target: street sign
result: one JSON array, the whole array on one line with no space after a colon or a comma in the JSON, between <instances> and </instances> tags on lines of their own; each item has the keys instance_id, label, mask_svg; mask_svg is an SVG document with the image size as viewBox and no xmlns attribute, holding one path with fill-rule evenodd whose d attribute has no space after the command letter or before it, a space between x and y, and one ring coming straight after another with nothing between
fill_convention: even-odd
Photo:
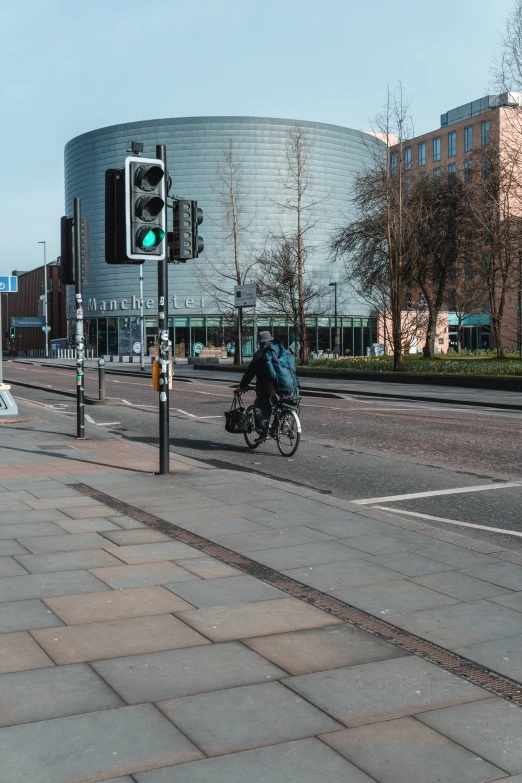
<instances>
[{"instance_id":1,"label":"street sign","mask_svg":"<svg viewBox=\"0 0 522 783\"><path fill-rule=\"evenodd\" d=\"M18 276L0 276L0 292L6 293L9 292L13 293L18 292Z\"/></svg>"},{"instance_id":2,"label":"street sign","mask_svg":"<svg viewBox=\"0 0 522 783\"><path fill-rule=\"evenodd\" d=\"M141 342L138 342L138 341L133 344L133 351L135 354L139 354L141 351Z\"/></svg>"},{"instance_id":3,"label":"street sign","mask_svg":"<svg viewBox=\"0 0 522 783\"><path fill-rule=\"evenodd\" d=\"M51 327L49 326L43 326L42 329L43 332L46 333L46 334L51 332Z\"/></svg>"},{"instance_id":4,"label":"street sign","mask_svg":"<svg viewBox=\"0 0 522 783\"><path fill-rule=\"evenodd\" d=\"M11 326L18 328L39 328L45 326L45 317L41 316L37 316L33 317L20 317L22 318L11 317Z\"/></svg>"},{"instance_id":5,"label":"street sign","mask_svg":"<svg viewBox=\"0 0 522 783\"><path fill-rule=\"evenodd\" d=\"M239 308L246 307L256 307L256 284L245 284L243 285L238 285L234 286L234 294L235 306Z\"/></svg>"}]
</instances>

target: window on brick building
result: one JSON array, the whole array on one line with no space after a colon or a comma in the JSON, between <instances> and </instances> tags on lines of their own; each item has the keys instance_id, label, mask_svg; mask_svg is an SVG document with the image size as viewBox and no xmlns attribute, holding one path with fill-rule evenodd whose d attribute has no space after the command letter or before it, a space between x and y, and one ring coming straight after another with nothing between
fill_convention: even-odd
<instances>
[{"instance_id":1,"label":"window on brick building","mask_svg":"<svg viewBox=\"0 0 522 783\"><path fill-rule=\"evenodd\" d=\"M456 155L456 131L448 133L448 157L452 157Z\"/></svg>"},{"instance_id":2,"label":"window on brick building","mask_svg":"<svg viewBox=\"0 0 522 783\"><path fill-rule=\"evenodd\" d=\"M490 144L490 124L489 120L484 120L481 124L481 142L482 146L486 146Z\"/></svg>"},{"instance_id":3,"label":"window on brick building","mask_svg":"<svg viewBox=\"0 0 522 783\"><path fill-rule=\"evenodd\" d=\"M470 152L473 148L473 126L470 125L464 128L464 152Z\"/></svg>"},{"instance_id":4,"label":"window on brick building","mask_svg":"<svg viewBox=\"0 0 522 783\"><path fill-rule=\"evenodd\" d=\"M433 161L435 162L440 161L441 150L440 141L440 137L435 137L433 140Z\"/></svg>"},{"instance_id":5,"label":"window on brick building","mask_svg":"<svg viewBox=\"0 0 522 783\"><path fill-rule=\"evenodd\" d=\"M411 169L412 161L411 147L407 147L405 150L404 166L406 170L407 170Z\"/></svg>"},{"instance_id":6,"label":"window on brick building","mask_svg":"<svg viewBox=\"0 0 522 783\"><path fill-rule=\"evenodd\" d=\"M396 174L398 170L398 153L396 152L392 152L391 157L391 170L392 174Z\"/></svg>"},{"instance_id":7,"label":"window on brick building","mask_svg":"<svg viewBox=\"0 0 522 783\"><path fill-rule=\"evenodd\" d=\"M465 161L464 166L464 180L466 184L470 184L472 180L473 160L469 159Z\"/></svg>"},{"instance_id":8,"label":"window on brick building","mask_svg":"<svg viewBox=\"0 0 522 783\"><path fill-rule=\"evenodd\" d=\"M421 141L418 145L418 166L424 166L426 163L426 143Z\"/></svg>"}]
</instances>

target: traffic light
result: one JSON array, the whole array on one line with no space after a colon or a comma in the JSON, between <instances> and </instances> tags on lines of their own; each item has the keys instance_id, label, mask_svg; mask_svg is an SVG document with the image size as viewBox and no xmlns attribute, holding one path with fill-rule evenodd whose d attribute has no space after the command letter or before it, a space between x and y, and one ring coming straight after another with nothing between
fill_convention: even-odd
<instances>
[{"instance_id":1,"label":"traffic light","mask_svg":"<svg viewBox=\"0 0 522 783\"><path fill-rule=\"evenodd\" d=\"M162 261L166 256L166 195L165 168L162 160L131 156L126 159L124 169L110 169L105 171L105 261L110 264L139 264L150 258Z\"/></svg>"},{"instance_id":2,"label":"traffic light","mask_svg":"<svg viewBox=\"0 0 522 783\"><path fill-rule=\"evenodd\" d=\"M197 258L203 252L204 246L203 238L198 233L198 227L203 221L203 210L197 206L197 201L178 199L173 206L173 225L172 240L169 244L169 261L185 262L189 259Z\"/></svg>"},{"instance_id":3,"label":"traffic light","mask_svg":"<svg viewBox=\"0 0 522 783\"><path fill-rule=\"evenodd\" d=\"M60 280L62 284L69 285L75 285L75 255L74 232L74 218L63 216L61 219L61 245L60 268ZM81 218L80 233L82 283L88 283L90 279L90 227L88 218Z\"/></svg>"},{"instance_id":4,"label":"traffic light","mask_svg":"<svg viewBox=\"0 0 522 783\"><path fill-rule=\"evenodd\" d=\"M126 230L126 257L134 261L144 261L151 257L157 260L163 260L166 256L166 194L165 167L162 159L150 159L138 157L128 157L125 162L125 202Z\"/></svg>"},{"instance_id":5,"label":"traffic light","mask_svg":"<svg viewBox=\"0 0 522 783\"><path fill-rule=\"evenodd\" d=\"M9 332L9 339L14 340L15 338L15 327L10 327Z\"/></svg>"}]
</instances>

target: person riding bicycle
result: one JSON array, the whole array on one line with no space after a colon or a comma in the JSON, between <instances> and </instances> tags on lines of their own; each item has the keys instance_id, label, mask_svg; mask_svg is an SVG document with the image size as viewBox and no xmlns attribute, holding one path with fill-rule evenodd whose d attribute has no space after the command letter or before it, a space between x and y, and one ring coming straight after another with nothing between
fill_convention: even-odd
<instances>
[{"instance_id":1,"label":"person riding bicycle","mask_svg":"<svg viewBox=\"0 0 522 783\"><path fill-rule=\"evenodd\" d=\"M259 436L254 442L259 444L263 443L269 438L269 427L271 415L277 411L278 404L277 389L277 377L272 364L272 355L279 356L281 347L273 343L274 339L269 331L261 331L258 335L259 347L242 378L239 387L234 391L234 395L239 395L245 391L254 377L256 378L256 398L254 404L254 414L257 432Z\"/></svg>"}]
</instances>

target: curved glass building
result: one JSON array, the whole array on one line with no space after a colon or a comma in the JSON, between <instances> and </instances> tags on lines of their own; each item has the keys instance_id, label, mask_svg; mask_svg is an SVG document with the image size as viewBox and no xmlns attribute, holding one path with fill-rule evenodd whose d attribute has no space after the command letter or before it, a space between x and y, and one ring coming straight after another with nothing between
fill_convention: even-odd
<instances>
[{"instance_id":1,"label":"curved glass building","mask_svg":"<svg viewBox=\"0 0 522 783\"><path fill-rule=\"evenodd\" d=\"M197 344L221 345L226 336L223 317L212 291L212 281L220 276L214 271L230 263L234 247L226 237L219 171L224 162L223 156L232 141L235 161L241 166L241 185L245 247L252 256L266 245L269 235L295 231L295 213L278 207L289 198L284 186L287 169L288 132L297 125L294 120L246 117L193 117L160 119L116 125L88 132L71 140L65 147L65 213L71 215L73 197L82 198L82 214L90 218L91 244L91 282L83 289L88 348L94 348L99 354L132 355L134 344L139 341L139 265L108 265L105 261L105 169L123 167L132 140L144 143L144 157L155 157L155 144L166 144L169 173L172 179L171 196L196 199L204 211L204 222L200 230L205 242L205 252L196 260L169 266L169 325L177 356L192 355ZM299 122L311 144L309 160L310 188L306 197L318 203L309 216L313 225L306 237L311 249L306 263L311 280L323 291L314 316L309 318L309 348L330 350L334 337L334 288L328 285L337 281L338 311L343 354L364 355L368 346L375 341L375 327L367 305L357 297L349 285L342 282L344 269L328 257L328 242L333 230L349 216L354 178L371 159L372 149L383 143L370 134L340 126L311 122ZM153 260L144 264L144 312L148 346L156 339L157 293L157 264ZM256 312L257 326L274 330L278 338L291 342L290 327L280 313ZM68 302L68 317L74 317L72 290ZM248 355L251 344L246 344L244 352Z\"/></svg>"}]
</instances>

